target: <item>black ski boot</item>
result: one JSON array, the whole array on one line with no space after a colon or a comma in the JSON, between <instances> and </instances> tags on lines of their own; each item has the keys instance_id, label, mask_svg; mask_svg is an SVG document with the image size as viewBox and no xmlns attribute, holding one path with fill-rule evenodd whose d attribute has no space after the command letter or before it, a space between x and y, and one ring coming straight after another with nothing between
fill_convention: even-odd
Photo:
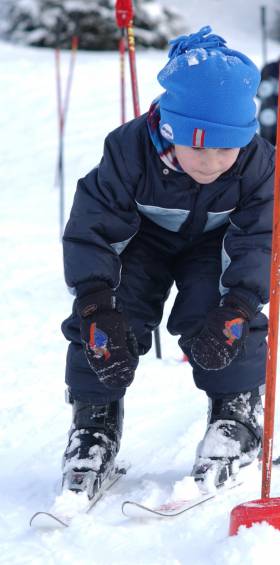
<instances>
[{"instance_id":1,"label":"black ski boot","mask_svg":"<svg viewBox=\"0 0 280 565\"><path fill-rule=\"evenodd\" d=\"M114 470L114 461L120 447L120 442L122 433L123 417L123 399L102 406L94 405L89 402L73 400L73 422L69 434L69 441L63 457L63 489L67 489L78 492L86 491L90 500L93 498L100 488L105 479L109 477Z\"/></svg>"},{"instance_id":2,"label":"black ski boot","mask_svg":"<svg viewBox=\"0 0 280 565\"><path fill-rule=\"evenodd\" d=\"M204 437L198 445L194 467L192 473L202 491L207 492L223 484L231 477L237 475L240 468L253 462L260 453L263 429L262 425L263 419L263 408L259 388L253 391L229 396L219 399L209 399L208 426Z\"/></svg>"}]
</instances>

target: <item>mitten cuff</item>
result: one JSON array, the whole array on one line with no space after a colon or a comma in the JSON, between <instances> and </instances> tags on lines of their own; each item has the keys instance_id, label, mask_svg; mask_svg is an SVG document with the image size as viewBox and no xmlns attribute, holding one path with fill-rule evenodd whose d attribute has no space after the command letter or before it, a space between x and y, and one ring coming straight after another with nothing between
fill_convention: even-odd
<instances>
[{"instance_id":1,"label":"mitten cuff","mask_svg":"<svg viewBox=\"0 0 280 565\"><path fill-rule=\"evenodd\" d=\"M239 310L244 317L247 321L251 321L255 317L261 306L258 297L251 292L244 289L232 289L228 294L224 295L221 301L220 306L229 306Z\"/></svg>"},{"instance_id":2,"label":"mitten cuff","mask_svg":"<svg viewBox=\"0 0 280 565\"><path fill-rule=\"evenodd\" d=\"M77 299L80 299L86 296L91 295L95 292L101 290L107 289L111 289L111 288L108 282L104 280L95 279L95 280L88 281L80 283L76 286L76 293Z\"/></svg>"},{"instance_id":3,"label":"mitten cuff","mask_svg":"<svg viewBox=\"0 0 280 565\"><path fill-rule=\"evenodd\" d=\"M112 292L110 288L104 288L92 293L77 300L77 312L81 318L85 318L97 312L102 312L115 309L116 305L116 299Z\"/></svg>"}]
</instances>

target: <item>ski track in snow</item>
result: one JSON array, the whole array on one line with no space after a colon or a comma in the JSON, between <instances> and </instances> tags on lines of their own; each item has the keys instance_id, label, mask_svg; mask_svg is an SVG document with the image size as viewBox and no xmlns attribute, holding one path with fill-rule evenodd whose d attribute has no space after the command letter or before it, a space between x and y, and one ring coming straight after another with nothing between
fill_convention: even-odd
<instances>
[{"instance_id":1,"label":"ski track in snow","mask_svg":"<svg viewBox=\"0 0 280 565\"><path fill-rule=\"evenodd\" d=\"M268 547L271 554L270 563L279 563L280 533L264 523L247 530L243 527L237 537L228 538L229 511L237 504L260 497L260 475L253 475L249 485L243 486L176 519L153 521L131 521L120 514L121 501L130 497L143 503L161 504L170 496L175 485L191 472L197 443L204 435L207 412L207 398L194 386L189 365L177 362L182 357L176 340L167 334L164 326L174 295L168 300L161 332L164 360L154 360L154 350L141 360L136 380L127 393L125 405L125 429L119 458L130 461L132 465L127 476L100 501L90 516L76 517L68 530L40 533L29 528L29 518L36 510L47 510L59 490L61 459L71 418L71 408L64 403L64 368L66 344L60 332L60 323L70 313L72 301L64 286L61 247L58 237L58 191L53 188L57 146L57 134L54 59L52 50L29 49L1 43L0 65L2 85L0 93L1 122L0 152L1 198L1 262L2 270L1 315L2 319L0 421L0 476L1 494L0 517L0 564L56 564L173 565L261 565L267 557ZM66 132L66 217L69 212L77 178L88 172L100 159L104 135L119 124L118 53L78 53ZM142 111L159 92L155 77L166 61L166 54L152 51L137 55ZM235 48L245 49L260 64L259 43L246 37L246 43L236 40ZM280 495L280 474L274 472L272 495ZM276 411L275 455L279 455L279 415ZM63 72L66 77L69 53L63 53ZM129 117L133 113L129 104Z\"/></svg>"}]
</instances>

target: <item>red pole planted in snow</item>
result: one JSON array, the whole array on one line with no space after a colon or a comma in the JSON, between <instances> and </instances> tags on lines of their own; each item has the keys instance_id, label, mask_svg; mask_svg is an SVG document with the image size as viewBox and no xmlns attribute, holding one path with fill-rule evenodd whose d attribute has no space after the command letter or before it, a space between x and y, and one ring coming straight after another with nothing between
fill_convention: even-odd
<instances>
[{"instance_id":1,"label":"red pole planted in snow","mask_svg":"<svg viewBox=\"0 0 280 565\"><path fill-rule=\"evenodd\" d=\"M270 493L272 455L274 427L275 401L276 381L277 359L278 340L279 318L280 280L280 82L279 80L278 91L277 129L276 144L276 160L274 190L273 232L272 243L271 275L270 290L269 324L268 337L268 347L266 371L265 412L264 424L263 447L262 489L262 498L269 498Z\"/></svg>"},{"instance_id":2,"label":"red pole planted in snow","mask_svg":"<svg viewBox=\"0 0 280 565\"><path fill-rule=\"evenodd\" d=\"M263 440L262 475L262 486L261 499L246 502L237 506L231 511L230 520L229 535L234 535L238 534L240 526L250 527L256 523L266 522L279 530L280 530L280 497L274 498L270 497L271 474L272 460L274 425L276 381L279 315L280 281L280 82L279 80L278 95L277 126L276 147L276 161L274 189L273 229L272 244L270 295L269 323L268 338L268 348L266 368L266 382L264 428Z\"/></svg>"}]
</instances>

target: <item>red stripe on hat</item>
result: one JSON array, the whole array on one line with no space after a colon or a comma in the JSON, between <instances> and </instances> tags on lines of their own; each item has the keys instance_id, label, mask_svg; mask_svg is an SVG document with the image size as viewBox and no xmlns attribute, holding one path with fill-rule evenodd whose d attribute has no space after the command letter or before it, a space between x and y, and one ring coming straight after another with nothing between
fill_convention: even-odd
<instances>
[{"instance_id":1,"label":"red stripe on hat","mask_svg":"<svg viewBox=\"0 0 280 565\"><path fill-rule=\"evenodd\" d=\"M195 128L193 134L193 147L204 147L205 133L205 129Z\"/></svg>"},{"instance_id":2,"label":"red stripe on hat","mask_svg":"<svg viewBox=\"0 0 280 565\"><path fill-rule=\"evenodd\" d=\"M197 128L195 128L193 134L193 141L192 143L193 147L196 147L196 140Z\"/></svg>"},{"instance_id":3,"label":"red stripe on hat","mask_svg":"<svg viewBox=\"0 0 280 565\"><path fill-rule=\"evenodd\" d=\"M205 129L202 130L201 139L201 147L204 147L205 133Z\"/></svg>"}]
</instances>

